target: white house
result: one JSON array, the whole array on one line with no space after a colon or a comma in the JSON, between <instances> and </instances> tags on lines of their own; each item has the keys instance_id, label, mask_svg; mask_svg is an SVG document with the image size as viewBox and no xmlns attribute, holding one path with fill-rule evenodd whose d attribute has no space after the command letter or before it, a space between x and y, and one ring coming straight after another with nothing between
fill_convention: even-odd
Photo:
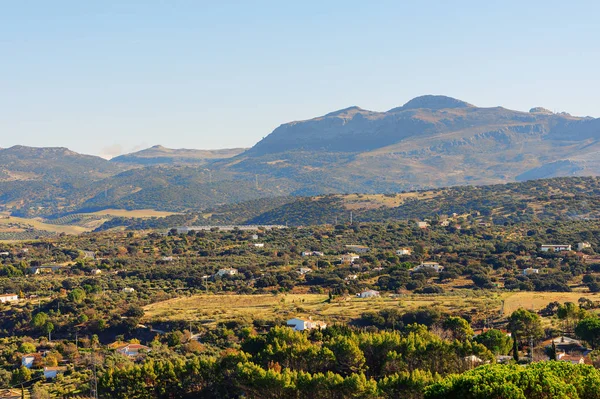
<instances>
[{"instance_id":1,"label":"white house","mask_svg":"<svg viewBox=\"0 0 600 399\"><path fill-rule=\"evenodd\" d=\"M346 249L347 249L356 253L366 253L370 251L369 247L362 245L345 245Z\"/></svg>"},{"instance_id":2,"label":"white house","mask_svg":"<svg viewBox=\"0 0 600 399\"><path fill-rule=\"evenodd\" d=\"M567 251L571 251L572 249L571 245L558 245L548 244L546 245L541 245L541 251L545 252L552 251L556 252Z\"/></svg>"},{"instance_id":3,"label":"white house","mask_svg":"<svg viewBox=\"0 0 600 399\"><path fill-rule=\"evenodd\" d=\"M418 223L417 221L417 226L422 229L425 229L430 226L428 222L424 221L419 221Z\"/></svg>"},{"instance_id":4,"label":"white house","mask_svg":"<svg viewBox=\"0 0 600 399\"><path fill-rule=\"evenodd\" d=\"M400 256L411 255L412 253L412 252L411 248L401 248L396 251L396 254Z\"/></svg>"},{"instance_id":5,"label":"white house","mask_svg":"<svg viewBox=\"0 0 600 399\"><path fill-rule=\"evenodd\" d=\"M305 251L301 253L301 256L305 257L308 256L322 256L324 255L323 252L315 251Z\"/></svg>"},{"instance_id":6,"label":"white house","mask_svg":"<svg viewBox=\"0 0 600 399\"><path fill-rule=\"evenodd\" d=\"M10 253L8 252L0 252L0 256L1 256L5 257L10 255Z\"/></svg>"},{"instance_id":7,"label":"white house","mask_svg":"<svg viewBox=\"0 0 600 399\"><path fill-rule=\"evenodd\" d=\"M308 273L312 272L312 269L308 268L300 268L296 271L301 275L304 275Z\"/></svg>"},{"instance_id":8,"label":"white house","mask_svg":"<svg viewBox=\"0 0 600 399\"><path fill-rule=\"evenodd\" d=\"M144 345L132 343L133 344L124 344L116 348L116 352L129 357L137 357L145 353L150 351L150 348Z\"/></svg>"},{"instance_id":9,"label":"white house","mask_svg":"<svg viewBox=\"0 0 600 399\"><path fill-rule=\"evenodd\" d=\"M170 262L174 260L174 257L172 256L164 256L160 259L165 262Z\"/></svg>"},{"instance_id":10,"label":"white house","mask_svg":"<svg viewBox=\"0 0 600 399\"><path fill-rule=\"evenodd\" d=\"M4 294L0 295L0 303L13 302L17 302L18 300L18 295L16 294Z\"/></svg>"},{"instance_id":11,"label":"white house","mask_svg":"<svg viewBox=\"0 0 600 399\"><path fill-rule=\"evenodd\" d=\"M95 268L96 269L92 269L91 272L92 275L98 275L102 273L103 272L99 269Z\"/></svg>"},{"instance_id":12,"label":"white house","mask_svg":"<svg viewBox=\"0 0 600 399\"><path fill-rule=\"evenodd\" d=\"M340 259L342 263L352 263L361 258L356 254L351 254L346 254L342 255Z\"/></svg>"},{"instance_id":13,"label":"white house","mask_svg":"<svg viewBox=\"0 0 600 399\"><path fill-rule=\"evenodd\" d=\"M443 271L444 267L440 265L436 262L423 262L419 265L414 267L412 271L416 271L428 268L428 269L432 269L437 272L439 273L439 272Z\"/></svg>"},{"instance_id":14,"label":"white house","mask_svg":"<svg viewBox=\"0 0 600 399\"><path fill-rule=\"evenodd\" d=\"M527 268L523 270L523 275L539 274L539 269L535 268Z\"/></svg>"},{"instance_id":15,"label":"white house","mask_svg":"<svg viewBox=\"0 0 600 399\"><path fill-rule=\"evenodd\" d=\"M313 321L311 316L308 319L294 318L287 320L286 325L293 328L294 330L299 331L314 329L322 329L326 328L327 324L321 321Z\"/></svg>"},{"instance_id":16,"label":"white house","mask_svg":"<svg viewBox=\"0 0 600 399\"><path fill-rule=\"evenodd\" d=\"M581 242L577 244L577 248L579 252L580 251L587 248L591 248L591 244L588 242Z\"/></svg>"},{"instance_id":17,"label":"white house","mask_svg":"<svg viewBox=\"0 0 600 399\"><path fill-rule=\"evenodd\" d=\"M221 269L215 274L218 276L222 277L227 275L228 276L232 276L238 274L238 270L234 268L223 268L225 269Z\"/></svg>"},{"instance_id":18,"label":"white house","mask_svg":"<svg viewBox=\"0 0 600 399\"><path fill-rule=\"evenodd\" d=\"M263 248L265 244L263 243L254 243L253 246L259 248Z\"/></svg>"},{"instance_id":19,"label":"white house","mask_svg":"<svg viewBox=\"0 0 600 399\"><path fill-rule=\"evenodd\" d=\"M349 275L344 279L347 281L356 280L358 277L358 275L354 274L350 275Z\"/></svg>"},{"instance_id":20,"label":"white house","mask_svg":"<svg viewBox=\"0 0 600 399\"><path fill-rule=\"evenodd\" d=\"M379 291L373 290L367 290L357 294L357 297L361 298L365 298L376 297L380 296L380 295Z\"/></svg>"},{"instance_id":21,"label":"white house","mask_svg":"<svg viewBox=\"0 0 600 399\"><path fill-rule=\"evenodd\" d=\"M48 379L52 379L56 378L58 374L60 374L64 373L67 369L67 368L63 366L58 366L60 367L44 367L43 372L45 378Z\"/></svg>"},{"instance_id":22,"label":"white house","mask_svg":"<svg viewBox=\"0 0 600 399\"><path fill-rule=\"evenodd\" d=\"M126 287L122 289L122 292L127 293L134 293L135 291L135 289L130 287Z\"/></svg>"},{"instance_id":23,"label":"white house","mask_svg":"<svg viewBox=\"0 0 600 399\"><path fill-rule=\"evenodd\" d=\"M31 369L36 361L36 360L41 361L41 354L37 353L32 353L30 354L26 354L22 356L22 366L27 367L25 368Z\"/></svg>"},{"instance_id":24,"label":"white house","mask_svg":"<svg viewBox=\"0 0 600 399\"><path fill-rule=\"evenodd\" d=\"M251 237L252 240L258 240L258 238L259 238L257 234L253 234Z\"/></svg>"}]
</instances>

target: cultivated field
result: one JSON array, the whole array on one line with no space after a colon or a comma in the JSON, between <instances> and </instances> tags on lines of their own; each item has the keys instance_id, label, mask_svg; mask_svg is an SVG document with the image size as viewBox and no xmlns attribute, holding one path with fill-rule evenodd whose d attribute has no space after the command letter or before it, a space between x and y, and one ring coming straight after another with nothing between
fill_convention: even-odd
<instances>
[{"instance_id":1,"label":"cultivated field","mask_svg":"<svg viewBox=\"0 0 600 399\"><path fill-rule=\"evenodd\" d=\"M12 228L9 226L17 226L16 229L21 229L32 228L36 230L41 230L56 233L79 234L90 230L83 227L68 225L58 225L45 223L37 219L29 219L10 216L6 218L0 218L0 230L8 230Z\"/></svg>"}]
</instances>

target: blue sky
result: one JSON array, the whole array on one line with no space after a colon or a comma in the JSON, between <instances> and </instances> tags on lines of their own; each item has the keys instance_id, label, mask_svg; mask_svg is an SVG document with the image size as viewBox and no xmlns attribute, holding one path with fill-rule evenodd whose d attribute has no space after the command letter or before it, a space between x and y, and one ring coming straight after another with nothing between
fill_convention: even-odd
<instances>
[{"instance_id":1,"label":"blue sky","mask_svg":"<svg viewBox=\"0 0 600 399\"><path fill-rule=\"evenodd\" d=\"M600 1L371 1L126 1L54 1L0 1L0 145L67 146L73 150L107 157L157 144L175 148L216 148L250 146L284 122L306 119L353 105L381 112L424 94L445 94L481 106L502 106L525 111L536 105L577 115L599 116L600 70Z\"/></svg>"}]
</instances>

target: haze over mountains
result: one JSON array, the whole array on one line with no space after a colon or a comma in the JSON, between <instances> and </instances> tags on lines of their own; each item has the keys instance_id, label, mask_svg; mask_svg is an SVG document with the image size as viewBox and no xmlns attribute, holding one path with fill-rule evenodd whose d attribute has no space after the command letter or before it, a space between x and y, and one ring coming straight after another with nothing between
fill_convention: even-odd
<instances>
[{"instance_id":1,"label":"haze over mountains","mask_svg":"<svg viewBox=\"0 0 600 399\"><path fill-rule=\"evenodd\" d=\"M500 107L480 108L463 101L443 96L421 96L386 112L377 112L351 107L309 120L283 124L250 149L211 150L173 150L158 146L109 160L75 153L63 148L34 148L18 146L0 150L0 205L4 210L23 215L57 215L69 212L107 208L152 208L166 210L204 209L215 205L265 197L349 192L382 193L457 185L499 183L547 177L600 174L600 119L559 114L537 107L526 113Z\"/></svg>"}]
</instances>

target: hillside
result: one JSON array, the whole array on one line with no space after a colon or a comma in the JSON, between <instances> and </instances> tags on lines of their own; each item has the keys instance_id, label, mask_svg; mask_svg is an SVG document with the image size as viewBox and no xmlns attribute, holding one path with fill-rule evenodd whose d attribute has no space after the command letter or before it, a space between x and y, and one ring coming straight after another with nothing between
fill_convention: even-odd
<instances>
[{"instance_id":1,"label":"hillside","mask_svg":"<svg viewBox=\"0 0 600 399\"><path fill-rule=\"evenodd\" d=\"M334 194L311 197L285 197L256 200L213 208L201 214L195 213L150 219L116 218L102 225L99 230L122 226L132 229L144 229L153 228L166 229L182 225L275 224L297 226L350 223L351 212L354 222L386 222L396 220L427 220L438 221L446 218L456 221L464 217L470 217L489 224L496 224L564 220L587 220L600 218L600 177L570 177L536 180L506 184L482 186L460 186L433 190L406 192L395 194Z\"/></svg>"},{"instance_id":2,"label":"hillside","mask_svg":"<svg viewBox=\"0 0 600 399\"><path fill-rule=\"evenodd\" d=\"M158 145L136 152L115 157L109 161L116 163L127 164L147 166L148 165L171 164L193 164L202 165L211 160L227 159L240 154L247 149L242 148L209 150L181 149L171 149Z\"/></svg>"}]
</instances>

